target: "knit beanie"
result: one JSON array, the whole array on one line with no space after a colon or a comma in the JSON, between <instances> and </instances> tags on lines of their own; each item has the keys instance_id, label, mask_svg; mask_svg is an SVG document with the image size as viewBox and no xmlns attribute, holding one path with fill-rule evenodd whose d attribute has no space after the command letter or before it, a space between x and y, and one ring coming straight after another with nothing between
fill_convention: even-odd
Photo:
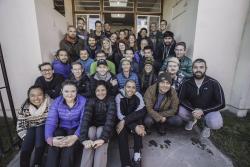
<instances>
[{"instance_id":1,"label":"knit beanie","mask_svg":"<svg viewBox=\"0 0 250 167\"><path fill-rule=\"evenodd\" d=\"M158 82L158 83L166 80L167 81L171 84L172 84L172 79L169 73L165 72L160 73L158 76L158 80L157 78Z\"/></svg>"}]
</instances>

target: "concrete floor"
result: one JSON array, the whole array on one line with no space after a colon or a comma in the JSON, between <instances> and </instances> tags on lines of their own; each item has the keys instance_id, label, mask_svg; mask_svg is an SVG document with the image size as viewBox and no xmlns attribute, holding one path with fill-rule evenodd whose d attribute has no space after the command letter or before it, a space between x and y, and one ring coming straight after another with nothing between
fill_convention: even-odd
<instances>
[{"instance_id":1,"label":"concrete floor","mask_svg":"<svg viewBox=\"0 0 250 167\"><path fill-rule=\"evenodd\" d=\"M150 135L148 135L143 139L143 143L144 147L142 151L142 167L198 167L233 167L232 161L224 155L212 144L210 140L206 139L199 139L199 134L198 130L194 130L190 132L180 129L176 129L174 130L169 130L165 136L161 136L154 132ZM109 151L108 167L120 167L119 151L118 146L117 140L113 140L110 144ZM9 167L18 167L19 161L19 157L18 154L8 166ZM132 147L131 152L132 154Z\"/></svg>"}]
</instances>

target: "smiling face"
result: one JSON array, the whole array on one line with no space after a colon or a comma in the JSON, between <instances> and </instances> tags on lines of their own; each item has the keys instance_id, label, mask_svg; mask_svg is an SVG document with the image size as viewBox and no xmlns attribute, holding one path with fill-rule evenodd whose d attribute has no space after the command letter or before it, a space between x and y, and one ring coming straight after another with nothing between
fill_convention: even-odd
<instances>
[{"instance_id":1,"label":"smiling face","mask_svg":"<svg viewBox=\"0 0 250 167\"><path fill-rule=\"evenodd\" d=\"M173 38L171 37L165 37L164 40L165 45L169 46L169 44L170 46L173 40Z\"/></svg>"},{"instance_id":2,"label":"smiling face","mask_svg":"<svg viewBox=\"0 0 250 167\"><path fill-rule=\"evenodd\" d=\"M101 32L102 30L102 24L100 23L96 23L95 28L96 32Z\"/></svg>"},{"instance_id":3,"label":"smiling face","mask_svg":"<svg viewBox=\"0 0 250 167\"><path fill-rule=\"evenodd\" d=\"M132 97L136 92L136 86L135 82L131 81L128 81L125 86L125 93L128 98Z\"/></svg>"},{"instance_id":4,"label":"smiling face","mask_svg":"<svg viewBox=\"0 0 250 167\"><path fill-rule=\"evenodd\" d=\"M167 69L168 72L172 75L178 74L177 73L179 70L179 65L177 63L173 62L168 62Z\"/></svg>"},{"instance_id":5,"label":"smiling face","mask_svg":"<svg viewBox=\"0 0 250 167\"><path fill-rule=\"evenodd\" d=\"M97 87L95 91L96 96L99 100L103 100L106 96L107 94L107 90L105 86L104 85L101 85L97 86Z\"/></svg>"},{"instance_id":6,"label":"smiling face","mask_svg":"<svg viewBox=\"0 0 250 167\"><path fill-rule=\"evenodd\" d=\"M62 94L66 102L69 103L74 102L75 99L77 94L77 88L73 85L65 85L62 89Z\"/></svg>"},{"instance_id":7,"label":"smiling face","mask_svg":"<svg viewBox=\"0 0 250 167\"><path fill-rule=\"evenodd\" d=\"M126 50L126 52L125 53L127 54L124 56L132 61L134 57L134 54L132 50Z\"/></svg>"},{"instance_id":8,"label":"smiling face","mask_svg":"<svg viewBox=\"0 0 250 167\"><path fill-rule=\"evenodd\" d=\"M54 70L53 72L52 67L51 65L44 65L42 66L41 67L41 71L42 75L45 79L46 80L52 80L53 78L53 74Z\"/></svg>"},{"instance_id":9,"label":"smiling face","mask_svg":"<svg viewBox=\"0 0 250 167\"><path fill-rule=\"evenodd\" d=\"M186 50L185 50L184 46L180 45L177 45L175 48L175 53L177 58L180 59L186 54Z\"/></svg>"},{"instance_id":10,"label":"smiling face","mask_svg":"<svg viewBox=\"0 0 250 167\"><path fill-rule=\"evenodd\" d=\"M161 31L165 31L167 27L167 25L165 21L162 21L160 24L160 29Z\"/></svg>"},{"instance_id":11,"label":"smiling face","mask_svg":"<svg viewBox=\"0 0 250 167\"><path fill-rule=\"evenodd\" d=\"M204 62L197 62L195 63L194 64L192 69L193 73L193 74L196 79L200 79L204 78L205 74L206 74L206 70L207 68Z\"/></svg>"},{"instance_id":12,"label":"smiling face","mask_svg":"<svg viewBox=\"0 0 250 167\"><path fill-rule=\"evenodd\" d=\"M129 72L131 68L131 66L130 62L126 61L124 61L123 60L122 65L123 72Z\"/></svg>"},{"instance_id":13,"label":"smiling face","mask_svg":"<svg viewBox=\"0 0 250 167\"><path fill-rule=\"evenodd\" d=\"M75 39L76 37L76 29L73 27L69 27L67 33L70 38Z\"/></svg>"},{"instance_id":14,"label":"smiling face","mask_svg":"<svg viewBox=\"0 0 250 167\"><path fill-rule=\"evenodd\" d=\"M114 43L117 41L117 37L116 33L113 33L110 38L111 42Z\"/></svg>"},{"instance_id":15,"label":"smiling face","mask_svg":"<svg viewBox=\"0 0 250 167\"><path fill-rule=\"evenodd\" d=\"M88 52L86 51L88 50L81 50L80 53L80 58L83 60L87 60L89 56Z\"/></svg>"},{"instance_id":16,"label":"smiling face","mask_svg":"<svg viewBox=\"0 0 250 167\"><path fill-rule=\"evenodd\" d=\"M96 67L96 72L102 76L106 75L108 71L108 67L106 65L102 64Z\"/></svg>"},{"instance_id":17,"label":"smiling face","mask_svg":"<svg viewBox=\"0 0 250 167\"><path fill-rule=\"evenodd\" d=\"M69 58L67 52L63 50L59 52L57 57L58 59L59 60L63 63L67 63Z\"/></svg>"},{"instance_id":18,"label":"smiling face","mask_svg":"<svg viewBox=\"0 0 250 167\"><path fill-rule=\"evenodd\" d=\"M85 22L81 19L80 18L77 22L77 28L81 30L84 30L86 25L85 26Z\"/></svg>"},{"instance_id":19,"label":"smiling face","mask_svg":"<svg viewBox=\"0 0 250 167\"><path fill-rule=\"evenodd\" d=\"M82 76L83 70L82 66L79 64L74 64L73 66L72 64L72 69L71 70L75 78L80 78Z\"/></svg>"},{"instance_id":20,"label":"smiling face","mask_svg":"<svg viewBox=\"0 0 250 167\"><path fill-rule=\"evenodd\" d=\"M29 93L29 99L30 103L37 107L41 107L40 106L44 101L45 97L43 91L39 88L33 88L35 89L31 89Z\"/></svg>"},{"instance_id":21,"label":"smiling face","mask_svg":"<svg viewBox=\"0 0 250 167\"><path fill-rule=\"evenodd\" d=\"M88 45L91 47L97 46L96 45L96 39L94 38L89 37L88 41Z\"/></svg>"},{"instance_id":22,"label":"smiling face","mask_svg":"<svg viewBox=\"0 0 250 167\"><path fill-rule=\"evenodd\" d=\"M166 80L159 82L159 93L163 94L167 93L170 89L171 85L167 80Z\"/></svg>"},{"instance_id":23,"label":"smiling face","mask_svg":"<svg viewBox=\"0 0 250 167\"><path fill-rule=\"evenodd\" d=\"M141 30L140 34L142 38L144 38L148 35L147 34L146 30Z\"/></svg>"},{"instance_id":24,"label":"smiling face","mask_svg":"<svg viewBox=\"0 0 250 167\"><path fill-rule=\"evenodd\" d=\"M120 52L121 51L125 51L126 47L125 44L120 42L119 45Z\"/></svg>"},{"instance_id":25,"label":"smiling face","mask_svg":"<svg viewBox=\"0 0 250 167\"><path fill-rule=\"evenodd\" d=\"M109 40L103 40L103 48L105 49L109 49L110 48L110 44Z\"/></svg>"},{"instance_id":26,"label":"smiling face","mask_svg":"<svg viewBox=\"0 0 250 167\"><path fill-rule=\"evenodd\" d=\"M153 66L150 64L145 64L144 69L146 73L150 73L153 69Z\"/></svg>"},{"instance_id":27,"label":"smiling face","mask_svg":"<svg viewBox=\"0 0 250 167\"><path fill-rule=\"evenodd\" d=\"M125 32L123 31L122 30L119 34L119 38L120 40L124 40L125 38Z\"/></svg>"},{"instance_id":28,"label":"smiling face","mask_svg":"<svg viewBox=\"0 0 250 167\"><path fill-rule=\"evenodd\" d=\"M130 35L129 37L129 41L130 43L134 43L136 40L134 36L135 35Z\"/></svg>"}]
</instances>

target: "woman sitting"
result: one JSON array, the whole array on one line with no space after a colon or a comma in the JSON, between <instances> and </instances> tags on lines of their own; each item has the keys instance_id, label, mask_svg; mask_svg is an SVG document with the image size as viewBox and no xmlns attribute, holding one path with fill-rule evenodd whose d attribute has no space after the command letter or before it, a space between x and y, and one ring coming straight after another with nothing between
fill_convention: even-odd
<instances>
[{"instance_id":1,"label":"woman sitting","mask_svg":"<svg viewBox=\"0 0 250 167\"><path fill-rule=\"evenodd\" d=\"M20 138L23 140L21 148L20 161L20 167L26 167L30 166L30 158L34 147L35 147L34 162L33 166L38 165L36 166L41 166L45 145L46 143L44 139L44 126L48 111L48 107L50 103L50 99L49 96L45 95L45 93L43 89L39 86L31 86L28 91L28 97L26 101L25 101L17 115L18 116L17 125L17 132Z\"/></svg>"},{"instance_id":2,"label":"woman sitting","mask_svg":"<svg viewBox=\"0 0 250 167\"><path fill-rule=\"evenodd\" d=\"M108 142L110 138L115 125L116 117L116 109L115 102L114 98L107 94L107 87L105 81L98 81L95 91L95 98L91 99L87 102L84 115L81 126L80 136L80 140L84 146L81 165L83 167L106 167L107 163L107 156Z\"/></svg>"},{"instance_id":3,"label":"woman sitting","mask_svg":"<svg viewBox=\"0 0 250 167\"><path fill-rule=\"evenodd\" d=\"M57 166L65 167L73 167L75 160L75 154L76 148L81 148L81 145L78 139L80 135L80 121L83 115L85 106L86 99L84 97L77 94L77 88L74 82L66 80L62 84L62 95L55 99L50 108L49 111L45 126L45 138L49 146L46 167L59 167Z\"/></svg>"}]
</instances>

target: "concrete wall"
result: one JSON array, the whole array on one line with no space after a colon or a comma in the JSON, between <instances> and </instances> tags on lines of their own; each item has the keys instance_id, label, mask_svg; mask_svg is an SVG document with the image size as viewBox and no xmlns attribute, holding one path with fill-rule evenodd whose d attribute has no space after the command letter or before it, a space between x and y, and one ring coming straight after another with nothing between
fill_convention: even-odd
<instances>
[{"instance_id":1,"label":"concrete wall","mask_svg":"<svg viewBox=\"0 0 250 167\"><path fill-rule=\"evenodd\" d=\"M0 1L0 17L1 23L0 40L2 47L5 60L6 66L15 106L18 109L25 99L26 97L26 92L29 86L34 82L34 78L40 74L37 69L37 65L42 61L41 56L41 49L39 43L39 39L36 14L34 1L32 0L21 1L17 0L10 0L6 1ZM3 80L1 77L0 79L2 82Z\"/></svg>"},{"instance_id":2,"label":"concrete wall","mask_svg":"<svg viewBox=\"0 0 250 167\"><path fill-rule=\"evenodd\" d=\"M232 90L230 101L230 103L233 107L231 109L235 111L239 110L244 112L246 109L250 109L250 78L250 74L248 68L249 70L250 57L249 52L250 54L250 46L249 48L250 40L250 5L248 9L248 14L246 20L244 29L241 38L241 42L240 51L237 62L236 71L234 76L234 80Z\"/></svg>"},{"instance_id":3,"label":"concrete wall","mask_svg":"<svg viewBox=\"0 0 250 167\"><path fill-rule=\"evenodd\" d=\"M199 0L164 0L163 7L163 19L167 20L168 22L168 28L169 30L174 32L175 34L175 39L178 41L182 41L186 42L188 50L188 51L187 55L191 58L192 58L194 43L195 32L196 26L196 21L198 5Z\"/></svg>"},{"instance_id":4,"label":"concrete wall","mask_svg":"<svg viewBox=\"0 0 250 167\"><path fill-rule=\"evenodd\" d=\"M199 58L203 58L207 61L208 67L207 74L215 78L220 81L224 90L226 97L226 103L230 103L231 92L234 80L234 76L239 55L242 38L243 31L248 10L249 0L238 0L236 4L234 0L208 0L210 1L200 0L199 4L197 16L196 28L193 59Z\"/></svg>"},{"instance_id":5,"label":"concrete wall","mask_svg":"<svg viewBox=\"0 0 250 167\"><path fill-rule=\"evenodd\" d=\"M42 60L45 61L51 61L54 57L56 51L58 50L60 41L63 37L66 31L67 27L67 25L65 17L55 10L54 11L53 1L51 0L35 0L35 3L37 20L39 35L41 50Z\"/></svg>"}]
</instances>

